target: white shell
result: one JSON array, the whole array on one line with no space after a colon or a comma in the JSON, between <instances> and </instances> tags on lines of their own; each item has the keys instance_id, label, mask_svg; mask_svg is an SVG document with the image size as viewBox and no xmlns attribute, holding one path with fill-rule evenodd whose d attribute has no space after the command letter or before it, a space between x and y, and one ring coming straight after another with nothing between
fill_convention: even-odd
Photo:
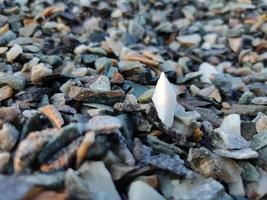
<instances>
[{"instance_id":1,"label":"white shell","mask_svg":"<svg viewBox=\"0 0 267 200\"><path fill-rule=\"evenodd\" d=\"M158 80L155 91L153 95L152 100L156 108L159 117L163 124L164 124L168 127L172 127L175 112L177 104L176 98L176 94L173 87L166 77L164 73L161 73L160 79Z\"/></svg>"}]
</instances>

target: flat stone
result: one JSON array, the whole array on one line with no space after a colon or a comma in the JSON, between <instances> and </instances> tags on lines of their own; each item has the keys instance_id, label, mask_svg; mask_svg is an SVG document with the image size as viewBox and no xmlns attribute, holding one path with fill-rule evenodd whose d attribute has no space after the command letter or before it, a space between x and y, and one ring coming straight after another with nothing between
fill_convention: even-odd
<instances>
[{"instance_id":1,"label":"flat stone","mask_svg":"<svg viewBox=\"0 0 267 200\"><path fill-rule=\"evenodd\" d=\"M179 41L182 45L189 46L198 46L201 40L201 36L198 34L193 34L189 35L185 35L179 36L177 37L178 43Z\"/></svg>"},{"instance_id":2,"label":"flat stone","mask_svg":"<svg viewBox=\"0 0 267 200\"><path fill-rule=\"evenodd\" d=\"M261 105L267 105L267 97L255 97L251 100L252 104Z\"/></svg>"},{"instance_id":3,"label":"flat stone","mask_svg":"<svg viewBox=\"0 0 267 200\"><path fill-rule=\"evenodd\" d=\"M118 118L106 115L98 115L100 116L96 116L89 120L87 124L86 125L86 130L91 130L96 132L105 133L111 133L118 129L122 127L122 122Z\"/></svg>"},{"instance_id":4,"label":"flat stone","mask_svg":"<svg viewBox=\"0 0 267 200\"><path fill-rule=\"evenodd\" d=\"M96 103L109 105L113 105L118 102L120 102L123 100L125 93L124 91L120 90L103 91L88 89L90 88L86 88L75 86L71 86L69 91L68 96L73 98L78 101L90 103Z\"/></svg>"},{"instance_id":5,"label":"flat stone","mask_svg":"<svg viewBox=\"0 0 267 200\"><path fill-rule=\"evenodd\" d=\"M227 109L223 108L222 111L226 114L237 114L241 115L256 116L258 112L266 112L267 110L267 106L259 105L243 105L233 104L230 109Z\"/></svg>"},{"instance_id":6,"label":"flat stone","mask_svg":"<svg viewBox=\"0 0 267 200\"><path fill-rule=\"evenodd\" d=\"M161 195L153 188L147 184L142 181L140 181L138 180L131 183L128 193L129 200L137 200L146 199L161 200L165 200L165 198Z\"/></svg>"},{"instance_id":7,"label":"flat stone","mask_svg":"<svg viewBox=\"0 0 267 200\"><path fill-rule=\"evenodd\" d=\"M245 149L235 150L229 150L219 149L215 149L213 152L223 157L236 159L241 160L256 158L258 157L258 153L250 148L243 148Z\"/></svg>"},{"instance_id":8,"label":"flat stone","mask_svg":"<svg viewBox=\"0 0 267 200\"><path fill-rule=\"evenodd\" d=\"M195 180L185 179L178 183L174 182L175 181L172 182L173 188L173 192L172 196L174 200L212 200L216 199L221 200L232 200L232 199L229 195L225 193L223 185L222 185L217 181L211 178L203 179L205 178L198 178Z\"/></svg>"}]
</instances>

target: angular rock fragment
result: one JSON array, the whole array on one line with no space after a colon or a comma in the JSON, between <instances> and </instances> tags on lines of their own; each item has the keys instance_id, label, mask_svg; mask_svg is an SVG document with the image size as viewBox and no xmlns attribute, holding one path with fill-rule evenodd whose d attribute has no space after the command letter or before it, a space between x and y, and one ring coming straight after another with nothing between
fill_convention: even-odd
<instances>
[{"instance_id":1,"label":"angular rock fragment","mask_svg":"<svg viewBox=\"0 0 267 200\"><path fill-rule=\"evenodd\" d=\"M16 128L12 125L8 123L4 123L0 131L0 150L4 151L8 151L12 150L12 149L16 143L18 139L19 135L19 133Z\"/></svg>"},{"instance_id":2,"label":"angular rock fragment","mask_svg":"<svg viewBox=\"0 0 267 200\"><path fill-rule=\"evenodd\" d=\"M113 182L112 183L111 175L105 167L104 163L100 161L94 161L90 162L87 162L82 165L79 170L79 176L73 170L69 169L66 175L65 183L69 192L69 198L74 199L82 199L107 200L105 199L119 200L121 199L117 191Z\"/></svg>"},{"instance_id":3,"label":"angular rock fragment","mask_svg":"<svg viewBox=\"0 0 267 200\"><path fill-rule=\"evenodd\" d=\"M130 187L128 192L129 200L133 200L148 199L159 200L163 200L166 199L155 190L152 187L145 183L141 181L135 181L131 183Z\"/></svg>"},{"instance_id":4,"label":"angular rock fragment","mask_svg":"<svg viewBox=\"0 0 267 200\"><path fill-rule=\"evenodd\" d=\"M90 103L102 103L108 105L112 105L116 103L116 102L120 102L123 100L125 93L124 91L120 90L103 91L88 89L90 88L84 88L76 86L72 86L71 85L70 90L68 95L78 101L80 101Z\"/></svg>"},{"instance_id":5,"label":"angular rock fragment","mask_svg":"<svg viewBox=\"0 0 267 200\"><path fill-rule=\"evenodd\" d=\"M211 83L210 79L212 76L213 75L218 73L215 67L212 65L208 63L202 63L199 67L199 72L203 75L200 78L202 82L209 83Z\"/></svg>"},{"instance_id":6,"label":"angular rock fragment","mask_svg":"<svg viewBox=\"0 0 267 200\"><path fill-rule=\"evenodd\" d=\"M240 120L240 116L236 114L232 114L225 117L220 127L220 128L215 129L214 132L218 135L214 135L213 139L213 143L216 148L229 149L227 150L234 149L240 149L247 148L250 144L246 139L241 136L241 130L240 126L241 122Z\"/></svg>"},{"instance_id":7,"label":"angular rock fragment","mask_svg":"<svg viewBox=\"0 0 267 200\"><path fill-rule=\"evenodd\" d=\"M17 58L19 55L23 53L23 50L21 46L17 44L16 44L6 53L6 57L9 62L13 62L13 60Z\"/></svg>"},{"instance_id":8,"label":"angular rock fragment","mask_svg":"<svg viewBox=\"0 0 267 200\"><path fill-rule=\"evenodd\" d=\"M32 67L31 74L31 79L32 83L36 84L37 83L41 82L43 78L51 74L52 74L52 70L47 67L42 63L41 63L37 65Z\"/></svg>"},{"instance_id":9,"label":"angular rock fragment","mask_svg":"<svg viewBox=\"0 0 267 200\"><path fill-rule=\"evenodd\" d=\"M61 115L54 105L47 105L40 108L41 113L45 115L56 128L61 128L61 127L64 123L64 121Z\"/></svg>"},{"instance_id":10,"label":"angular rock fragment","mask_svg":"<svg viewBox=\"0 0 267 200\"><path fill-rule=\"evenodd\" d=\"M29 166L39 153L47 142L52 140L59 135L59 131L54 129L47 129L40 132L33 132L28 135L27 138L21 141L16 151L16 153L14 159L14 168L17 173L22 171L29 167Z\"/></svg>"}]
</instances>

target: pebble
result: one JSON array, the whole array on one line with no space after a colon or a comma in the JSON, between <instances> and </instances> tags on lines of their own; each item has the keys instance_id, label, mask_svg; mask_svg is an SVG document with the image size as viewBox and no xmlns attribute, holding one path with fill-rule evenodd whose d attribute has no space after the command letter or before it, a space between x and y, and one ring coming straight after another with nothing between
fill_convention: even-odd
<instances>
[{"instance_id":1,"label":"pebble","mask_svg":"<svg viewBox=\"0 0 267 200\"><path fill-rule=\"evenodd\" d=\"M201 36L198 34L194 34L190 35L185 35L179 36L177 37L178 43L179 41L182 45L189 46L198 46L201 41Z\"/></svg>"},{"instance_id":2,"label":"pebble","mask_svg":"<svg viewBox=\"0 0 267 200\"><path fill-rule=\"evenodd\" d=\"M21 46L17 44L16 44L7 52L6 53L6 57L9 62L13 62L13 60L15 60L19 55L23 53L23 50Z\"/></svg>"},{"instance_id":3,"label":"pebble","mask_svg":"<svg viewBox=\"0 0 267 200\"><path fill-rule=\"evenodd\" d=\"M16 143L19 136L19 133L16 128L12 125L8 123L4 123L0 131L0 149L3 151L11 151L14 146Z\"/></svg>"},{"instance_id":4,"label":"pebble","mask_svg":"<svg viewBox=\"0 0 267 200\"><path fill-rule=\"evenodd\" d=\"M247 105L250 104L253 97L254 96L253 93L252 93L248 91L245 92L245 94L244 92L240 98L238 103L243 105Z\"/></svg>"},{"instance_id":5,"label":"pebble","mask_svg":"<svg viewBox=\"0 0 267 200\"><path fill-rule=\"evenodd\" d=\"M40 64L33 66L31 72L31 79L32 83L36 84L42 81L42 79L51 74L52 74L52 70L45 66L45 64L41 63Z\"/></svg>"},{"instance_id":6,"label":"pebble","mask_svg":"<svg viewBox=\"0 0 267 200\"><path fill-rule=\"evenodd\" d=\"M261 105L267 105L267 97L254 97L251 101L252 104Z\"/></svg>"},{"instance_id":7,"label":"pebble","mask_svg":"<svg viewBox=\"0 0 267 200\"><path fill-rule=\"evenodd\" d=\"M13 93L13 89L9 86L7 85L0 88L0 101L5 100L11 97L12 97Z\"/></svg>"},{"instance_id":8,"label":"pebble","mask_svg":"<svg viewBox=\"0 0 267 200\"><path fill-rule=\"evenodd\" d=\"M131 183L130 187L128 192L129 200L134 200L147 199L160 200L164 200L166 199L150 186L142 181L140 181L138 180Z\"/></svg>"},{"instance_id":9,"label":"pebble","mask_svg":"<svg viewBox=\"0 0 267 200\"><path fill-rule=\"evenodd\" d=\"M108 77L101 75L96 79L96 81L90 85L90 88L94 90L105 91L109 91L111 90L110 83Z\"/></svg>"},{"instance_id":10,"label":"pebble","mask_svg":"<svg viewBox=\"0 0 267 200\"><path fill-rule=\"evenodd\" d=\"M90 130L96 132L105 133L110 134L108 133L112 133L118 129L122 127L122 125L121 120L117 119L116 117L100 115L101 116L96 116L89 120L87 124L86 125L86 130Z\"/></svg>"},{"instance_id":11,"label":"pebble","mask_svg":"<svg viewBox=\"0 0 267 200\"><path fill-rule=\"evenodd\" d=\"M199 67L199 71L197 71L203 75L200 78L201 81L207 83L211 83L210 78L211 78L213 74L217 74L218 73L215 67L212 65L206 62L204 63L202 63Z\"/></svg>"},{"instance_id":12,"label":"pebble","mask_svg":"<svg viewBox=\"0 0 267 200\"><path fill-rule=\"evenodd\" d=\"M240 150L230 150L232 151L228 150L220 149L215 149L213 152L220 156L228 158L239 159L243 159L241 160L256 158L258 157L258 153L255 151L254 151L250 148L244 148Z\"/></svg>"}]
</instances>

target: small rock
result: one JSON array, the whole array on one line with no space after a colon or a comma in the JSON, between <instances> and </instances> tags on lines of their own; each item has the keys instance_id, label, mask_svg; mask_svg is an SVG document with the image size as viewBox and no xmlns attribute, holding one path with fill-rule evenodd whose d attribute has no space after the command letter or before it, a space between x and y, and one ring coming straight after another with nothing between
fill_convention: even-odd
<instances>
[{"instance_id":1,"label":"small rock","mask_svg":"<svg viewBox=\"0 0 267 200\"><path fill-rule=\"evenodd\" d=\"M140 24L135 21L131 20L133 21L130 21L128 29L129 29L129 33L133 36L138 40L139 40L143 39L144 33L145 35L145 30Z\"/></svg>"},{"instance_id":2,"label":"small rock","mask_svg":"<svg viewBox=\"0 0 267 200\"><path fill-rule=\"evenodd\" d=\"M31 81L36 84L37 83L38 83L45 77L51 74L52 74L52 70L47 67L42 63L41 63L37 65L33 67L32 66L31 75Z\"/></svg>"},{"instance_id":3,"label":"small rock","mask_svg":"<svg viewBox=\"0 0 267 200\"><path fill-rule=\"evenodd\" d=\"M0 76L0 84L6 84L13 88L15 90L23 90L25 86L26 82L25 84L25 78L19 75L2 74Z\"/></svg>"},{"instance_id":4,"label":"small rock","mask_svg":"<svg viewBox=\"0 0 267 200\"><path fill-rule=\"evenodd\" d=\"M241 161L240 163L239 161L239 165L243 168L241 175L244 180L249 181L258 181L259 175L259 174L256 168L250 163L246 161Z\"/></svg>"},{"instance_id":5,"label":"small rock","mask_svg":"<svg viewBox=\"0 0 267 200\"><path fill-rule=\"evenodd\" d=\"M252 93L248 91L245 92L245 94L244 92L240 98L238 103L241 104L245 105L250 104L253 97L254 96L253 93Z\"/></svg>"},{"instance_id":6,"label":"small rock","mask_svg":"<svg viewBox=\"0 0 267 200\"><path fill-rule=\"evenodd\" d=\"M242 43L242 38L228 38L228 42L231 49L235 52L239 51L241 47Z\"/></svg>"},{"instance_id":7,"label":"small rock","mask_svg":"<svg viewBox=\"0 0 267 200\"><path fill-rule=\"evenodd\" d=\"M88 89L90 88L86 88L75 86L70 86L70 90L68 94L68 96L73 98L78 101L90 103L96 103L109 105L113 105L118 102L120 102L123 100L125 93L124 91L120 90L103 91Z\"/></svg>"},{"instance_id":8,"label":"small rock","mask_svg":"<svg viewBox=\"0 0 267 200\"><path fill-rule=\"evenodd\" d=\"M251 101L252 104L261 105L267 105L267 97L254 97Z\"/></svg>"},{"instance_id":9,"label":"small rock","mask_svg":"<svg viewBox=\"0 0 267 200\"><path fill-rule=\"evenodd\" d=\"M258 157L258 153L255 151L254 151L250 148L243 148L245 149L237 150L229 150L219 149L215 149L213 152L223 157L236 159L240 160L243 159L241 160L256 158Z\"/></svg>"},{"instance_id":10,"label":"small rock","mask_svg":"<svg viewBox=\"0 0 267 200\"><path fill-rule=\"evenodd\" d=\"M263 131L265 132L261 132L255 135L254 136L251 141L250 147L254 150L258 150L263 148L263 147L267 146L267 131Z\"/></svg>"},{"instance_id":11,"label":"small rock","mask_svg":"<svg viewBox=\"0 0 267 200\"><path fill-rule=\"evenodd\" d=\"M198 46L201 41L201 36L198 34L193 34L191 35L187 35L179 36L177 37L178 43L179 41L182 45L187 46Z\"/></svg>"},{"instance_id":12,"label":"small rock","mask_svg":"<svg viewBox=\"0 0 267 200\"><path fill-rule=\"evenodd\" d=\"M11 156L9 152L0 152L0 170L1 172L6 165L7 165L9 160Z\"/></svg>"},{"instance_id":13,"label":"small rock","mask_svg":"<svg viewBox=\"0 0 267 200\"><path fill-rule=\"evenodd\" d=\"M216 199L221 200L230 200L232 199L229 195L225 193L224 188L219 182L211 178L203 179L205 178L198 178L193 180L189 179L185 179L178 183L172 181L173 189L173 193L172 195L174 200L212 200Z\"/></svg>"},{"instance_id":14,"label":"small rock","mask_svg":"<svg viewBox=\"0 0 267 200\"><path fill-rule=\"evenodd\" d=\"M131 183L128 193L129 200L136 200L147 199L160 200L164 200L166 199L150 186L142 181L140 181L138 180Z\"/></svg>"},{"instance_id":15,"label":"small rock","mask_svg":"<svg viewBox=\"0 0 267 200\"><path fill-rule=\"evenodd\" d=\"M11 97L12 97L13 93L13 89L9 86L7 85L0 88L0 101L7 99Z\"/></svg>"},{"instance_id":16,"label":"small rock","mask_svg":"<svg viewBox=\"0 0 267 200\"><path fill-rule=\"evenodd\" d=\"M16 44L6 53L6 57L9 62L13 62L13 60L15 60L19 55L23 53L23 50L21 46Z\"/></svg>"},{"instance_id":17,"label":"small rock","mask_svg":"<svg viewBox=\"0 0 267 200\"><path fill-rule=\"evenodd\" d=\"M121 200L119 195L111 178L111 176L109 172L106 168L103 162L97 161L99 162L87 162L82 165L79 170L79 177L73 170L69 169L66 174L65 183L70 195L69 198L72 199L84 199L104 200L108 199L117 200Z\"/></svg>"},{"instance_id":18,"label":"small rock","mask_svg":"<svg viewBox=\"0 0 267 200\"><path fill-rule=\"evenodd\" d=\"M96 81L90 85L90 88L94 90L106 91L110 91L111 87L110 88L110 83L108 77L101 75L96 79Z\"/></svg>"},{"instance_id":19,"label":"small rock","mask_svg":"<svg viewBox=\"0 0 267 200\"><path fill-rule=\"evenodd\" d=\"M213 136L213 145L218 148L227 149L242 149L248 147L250 143L245 139L241 136L241 129L240 124L241 126L240 116L236 114L232 114L225 117L220 127L214 130L218 137Z\"/></svg>"},{"instance_id":20,"label":"small rock","mask_svg":"<svg viewBox=\"0 0 267 200\"><path fill-rule=\"evenodd\" d=\"M217 74L218 73L215 67L212 65L206 62L204 63L202 63L199 67L199 72L203 75L200 78L201 81L207 83L211 83L210 78L211 78L213 74Z\"/></svg>"},{"instance_id":21,"label":"small rock","mask_svg":"<svg viewBox=\"0 0 267 200\"><path fill-rule=\"evenodd\" d=\"M261 132L267 129L267 116L264 114L260 112L259 112L257 116L253 121L253 122L257 123L255 124L257 132L257 133Z\"/></svg>"},{"instance_id":22,"label":"small rock","mask_svg":"<svg viewBox=\"0 0 267 200\"><path fill-rule=\"evenodd\" d=\"M44 106L39 109L43 115L45 115L56 128L61 128L61 127L64 123L64 121L61 115L54 105L48 105Z\"/></svg>"},{"instance_id":23,"label":"small rock","mask_svg":"<svg viewBox=\"0 0 267 200\"><path fill-rule=\"evenodd\" d=\"M121 128L122 126L121 120L117 119L116 117L100 115L101 116L96 116L89 120L87 124L86 125L86 130L91 130L96 132L105 133L112 133L117 129Z\"/></svg>"},{"instance_id":24,"label":"small rock","mask_svg":"<svg viewBox=\"0 0 267 200\"><path fill-rule=\"evenodd\" d=\"M12 150L12 149L16 143L19 136L19 133L16 128L12 125L8 123L5 123L0 131L0 149L4 151L8 151Z\"/></svg>"}]
</instances>

